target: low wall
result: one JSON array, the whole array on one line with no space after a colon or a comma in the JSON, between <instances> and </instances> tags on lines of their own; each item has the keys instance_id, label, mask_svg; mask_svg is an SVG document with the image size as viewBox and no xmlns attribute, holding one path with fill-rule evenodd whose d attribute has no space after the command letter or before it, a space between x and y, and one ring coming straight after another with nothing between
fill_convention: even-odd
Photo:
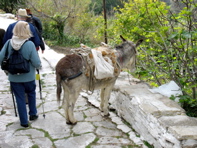
<instances>
[{"instance_id":1,"label":"low wall","mask_svg":"<svg viewBox=\"0 0 197 148\"><path fill-rule=\"evenodd\" d=\"M124 74L121 74L115 85L115 86L111 95L110 101L111 107L115 109L119 117L121 117L128 122L135 131L140 135L141 139L145 140L156 148L197 148L197 118L188 117L183 109L175 102L164 96L160 94L155 94L150 91L148 86L144 83L136 83L136 79L130 78ZM97 93L99 99L99 94Z\"/></svg>"}]
</instances>

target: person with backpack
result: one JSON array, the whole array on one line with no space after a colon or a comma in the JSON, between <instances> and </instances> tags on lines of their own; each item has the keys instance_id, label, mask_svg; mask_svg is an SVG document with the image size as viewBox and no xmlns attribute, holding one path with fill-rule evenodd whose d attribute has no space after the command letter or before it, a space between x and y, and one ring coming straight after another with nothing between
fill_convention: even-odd
<instances>
[{"instance_id":1,"label":"person with backpack","mask_svg":"<svg viewBox=\"0 0 197 148\"><path fill-rule=\"evenodd\" d=\"M30 23L35 26L35 27L40 39L40 47L42 51L42 53L43 53L45 49L45 45L43 39L42 40L42 35L43 29L42 24L39 18L33 15L30 9L26 9L27 15L29 16L26 21ZM39 47L36 48L38 52L39 48Z\"/></svg>"},{"instance_id":2,"label":"person with backpack","mask_svg":"<svg viewBox=\"0 0 197 148\"><path fill-rule=\"evenodd\" d=\"M27 15L31 16L26 20L29 22L33 24L38 30L40 34L41 35L42 35L43 29L41 20L37 17L32 14L31 10L27 8L26 11L27 11Z\"/></svg>"},{"instance_id":3,"label":"person with backpack","mask_svg":"<svg viewBox=\"0 0 197 148\"><path fill-rule=\"evenodd\" d=\"M26 9L19 9L16 15L17 16L17 20L19 20L16 22L15 22L9 25L4 35L3 42L4 45L7 41L8 40L12 38L13 34L13 29L15 26L17 22L20 21L26 21L27 23L27 20L30 16L27 15ZM32 33L32 35L30 39L28 40L31 40L34 44L36 48L40 48L39 47L41 44L42 43L40 39L39 34L37 31L35 26L34 26L30 23L29 22L30 29ZM44 52L43 50L42 54Z\"/></svg>"},{"instance_id":4,"label":"person with backpack","mask_svg":"<svg viewBox=\"0 0 197 148\"><path fill-rule=\"evenodd\" d=\"M29 72L24 73L20 73L16 72L16 74L11 74L8 69L8 78L10 82L11 88L15 96L17 105L18 113L19 113L20 125L23 127L28 127L29 125L26 105L26 101L25 94L27 94L28 99L28 103L29 113L28 111L30 121L36 120L38 118L36 104L36 88L35 77L36 69L39 69L41 66L41 61L36 50L35 46L33 42L28 39L32 37L30 26L27 22L23 21L18 21L14 27L13 31L13 35L11 39L6 42L2 49L0 53L0 64L2 64L2 62L5 56L6 52L7 49L8 53L8 57L10 57L9 61L13 61L12 57L15 57L15 61L19 60L14 56L12 56L13 52L15 51L19 51L26 60L29 61ZM8 63L11 64L13 63Z\"/></svg>"}]
</instances>

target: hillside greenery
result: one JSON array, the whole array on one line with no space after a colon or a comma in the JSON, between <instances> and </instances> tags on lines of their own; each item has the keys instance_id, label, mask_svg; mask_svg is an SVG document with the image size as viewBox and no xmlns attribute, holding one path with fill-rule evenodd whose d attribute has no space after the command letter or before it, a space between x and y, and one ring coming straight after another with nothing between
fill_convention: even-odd
<instances>
[{"instance_id":1,"label":"hillside greenery","mask_svg":"<svg viewBox=\"0 0 197 148\"><path fill-rule=\"evenodd\" d=\"M16 12L18 8L26 6L26 0L1 0L0 3L0 9L7 13L16 13Z\"/></svg>"},{"instance_id":2,"label":"hillside greenery","mask_svg":"<svg viewBox=\"0 0 197 148\"><path fill-rule=\"evenodd\" d=\"M111 34L122 34L126 37L132 40L136 40L140 38L144 38L145 42L138 51L138 63L137 70L134 74L154 86L159 86L172 80L176 82L182 90L183 94L180 98L179 102L183 108L187 111L188 115L193 116L197 116L197 99L196 95L197 87L197 45L196 47L197 39L197 27L195 15L196 9L196 4L191 1L187 3L183 1L185 5L178 13L174 13L165 3L157 1L147 0L135 0L130 3L125 4L124 8L118 10L122 13L117 13L115 17L114 24L108 31ZM174 95L170 99L175 99Z\"/></svg>"}]
</instances>

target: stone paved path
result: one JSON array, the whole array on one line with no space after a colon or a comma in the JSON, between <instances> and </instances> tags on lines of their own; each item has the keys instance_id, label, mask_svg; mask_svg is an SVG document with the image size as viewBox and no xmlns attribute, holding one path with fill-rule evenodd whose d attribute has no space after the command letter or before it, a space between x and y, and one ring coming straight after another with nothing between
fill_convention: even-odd
<instances>
[{"instance_id":1,"label":"stone paved path","mask_svg":"<svg viewBox=\"0 0 197 148\"><path fill-rule=\"evenodd\" d=\"M30 123L30 128L21 128L18 117L15 117L14 109L13 104L12 97L9 90L9 83L6 76L2 70L0 70L0 113L0 148L138 148L145 147L141 139L121 120L114 112L110 112L110 116L105 118L102 115L98 107L91 104L86 98L81 95L78 99L76 103L75 110L75 116L78 121L76 125L72 126L66 124L64 116L64 111L58 105L56 101L56 88L54 66L56 61L60 59L55 59L54 54L58 54L51 50L49 50L44 53L51 52L47 58L44 54L40 56L42 61L43 68L40 71L41 75L42 89L42 99L40 99L39 87L37 81L37 105L39 116L38 120ZM43 111L46 116L44 119L43 115Z\"/></svg>"}]
</instances>

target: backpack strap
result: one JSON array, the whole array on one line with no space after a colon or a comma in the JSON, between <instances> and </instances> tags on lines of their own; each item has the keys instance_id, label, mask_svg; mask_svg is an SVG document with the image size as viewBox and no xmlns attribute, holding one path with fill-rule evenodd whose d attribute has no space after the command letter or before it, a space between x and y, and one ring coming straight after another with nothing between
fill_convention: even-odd
<instances>
[{"instance_id":1,"label":"backpack strap","mask_svg":"<svg viewBox=\"0 0 197 148\"><path fill-rule=\"evenodd\" d=\"M20 51L23 45L28 41L30 40L26 40L21 46L19 50L17 51ZM14 50L12 46L12 52L13 54L13 50Z\"/></svg>"},{"instance_id":2,"label":"backpack strap","mask_svg":"<svg viewBox=\"0 0 197 148\"><path fill-rule=\"evenodd\" d=\"M19 50L21 49L24 44L28 41L30 40L26 40L23 44Z\"/></svg>"},{"instance_id":3,"label":"backpack strap","mask_svg":"<svg viewBox=\"0 0 197 148\"><path fill-rule=\"evenodd\" d=\"M18 51L21 55L22 54L21 51L21 49L24 44L30 40L26 40ZM26 59L27 61L31 61L25 58L23 59ZM23 54L22 56L24 57Z\"/></svg>"},{"instance_id":4,"label":"backpack strap","mask_svg":"<svg viewBox=\"0 0 197 148\"><path fill-rule=\"evenodd\" d=\"M22 45L19 50L14 50L12 46L11 53L12 55L14 51L16 51L20 53L21 54L22 54L21 51L22 46L28 41L30 40L26 40ZM28 60L25 58L27 61L31 61L29 60ZM7 51L6 50L6 52L7 52ZM23 55L23 57L24 57L24 56Z\"/></svg>"}]
</instances>

